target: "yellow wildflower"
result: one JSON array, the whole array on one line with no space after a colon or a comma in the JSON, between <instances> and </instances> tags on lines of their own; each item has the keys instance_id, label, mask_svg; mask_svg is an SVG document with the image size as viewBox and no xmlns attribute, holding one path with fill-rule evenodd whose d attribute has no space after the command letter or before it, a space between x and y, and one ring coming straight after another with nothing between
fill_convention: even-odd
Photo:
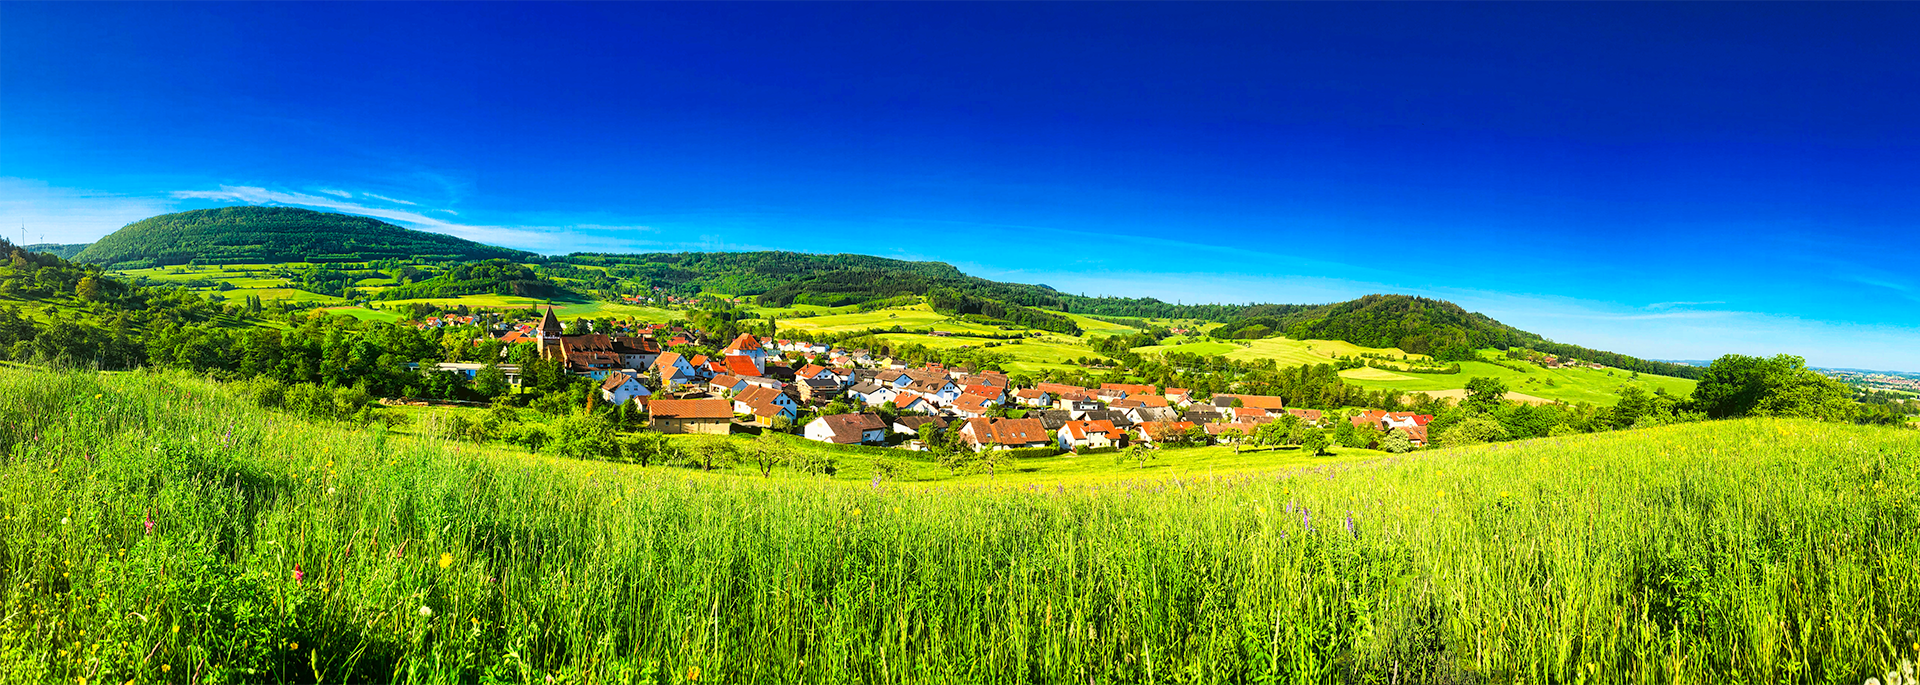
<instances>
[{"instance_id":1,"label":"yellow wildflower","mask_svg":"<svg viewBox=\"0 0 1920 685\"><path fill-rule=\"evenodd\" d=\"M163 673L170 672L171 669L170 664L164 664L160 667Z\"/></svg>"},{"instance_id":2,"label":"yellow wildflower","mask_svg":"<svg viewBox=\"0 0 1920 685\"><path fill-rule=\"evenodd\" d=\"M687 680L692 681L698 681L702 672L698 666L690 666L687 673Z\"/></svg>"},{"instance_id":3,"label":"yellow wildflower","mask_svg":"<svg viewBox=\"0 0 1920 685\"><path fill-rule=\"evenodd\" d=\"M443 569L450 567L453 562L453 556L449 553L443 553L438 562L439 567Z\"/></svg>"}]
</instances>

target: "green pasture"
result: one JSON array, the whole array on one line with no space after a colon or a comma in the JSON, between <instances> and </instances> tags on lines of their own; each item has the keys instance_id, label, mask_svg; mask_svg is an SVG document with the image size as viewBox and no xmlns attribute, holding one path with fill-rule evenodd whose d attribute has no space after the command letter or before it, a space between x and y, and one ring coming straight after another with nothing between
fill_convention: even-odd
<instances>
[{"instance_id":1,"label":"green pasture","mask_svg":"<svg viewBox=\"0 0 1920 685\"><path fill-rule=\"evenodd\" d=\"M765 479L747 462L704 473L663 452L654 465L575 461L303 419L254 407L207 380L172 374L82 375L0 370L0 682L831 682L1245 682L1860 683L1913 657L1920 602L1920 432L1763 418L1405 454L1297 461L1285 453L1166 452L1160 464L1116 465L1103 455L1012 461L1012 470L920 482L889 480L848 455L831 479L785 471Z\"/></svg>"},{"instance_id":2,"label":"green pasture","mask_svg":"<svg viewBox=\"0 0 1920 685\"><path fill-rule=\"evenodd\" d=\"M402 320L402 315L397 312L389 310L372 310L354 306L324 308L319 310L328 314L335 315L349 316L364 321L371 321L383 323L396 323Z\"/></svg>"},{"instance_id":3,"label":"green pasture","mask_svg":"<svg viewBox=\"0 0 1920 685\"><path fill-rule=\"evenodd\" d=\"M1410 393L1417 392L1461 389L1473 377L1494 377L1505 383L1511 391L1552 400L1609 405L1618 402L1618 389L1629 384L1637 385L1650 393L1662 388L1678 396L1689 396L1697 383L1692 380L1646 374L1633 379L1631 372L1618 369L1597 369L1579 368L1547 369L1531 364L1510 361L1504 363L1527 367L1532 371L1523 372L1486 362L1461 362L1462 371L1457 374L1421 374L1369 368L1344 370L1340 375L1349 382L1368 388L1388 388Z\"/></svg>"},{"instance_id":4,"label":"green pasture","mask_svg":"<svg viewBox=\"0 0 1920 685\"><path fill-rule=\"evenodd\" d=\"M1294 340L1282 337L1242 341L1221 341L1195 336L1176 336L1162 341L1159 345L1134 348L1137 354L1157 354L1169 352L1224 356L1230 359L1244 360L1271 359L1283 366L1291 366L1332 363L1338 356L1356 356L1366 353L1385 355L1395 358L1427 359L1426 355L1410 355L1396 348L1368 348L1343 341L1325 340Z\"/></svg>"}]
</instances>

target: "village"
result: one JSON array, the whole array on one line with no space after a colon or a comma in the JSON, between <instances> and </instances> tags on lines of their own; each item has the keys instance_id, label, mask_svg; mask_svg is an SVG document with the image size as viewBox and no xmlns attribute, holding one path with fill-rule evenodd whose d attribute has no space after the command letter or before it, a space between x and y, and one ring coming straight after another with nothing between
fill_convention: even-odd
<instances>
[{"instance_id":1,"label":"village","mask_svg":"<svg viewBox=\"0 0 1920 685\"><path fill-rule=\"evenodd\" d=\"M795 432L809 440L842 445L884 446L924 452L937 433L950 431L971 450L1052 449L1077 452L1241 441L1261 433L1263 425L1315 428L1332 419L1322 410L1286 407L1280 397L1232 394L1197 397L1184 388L1106 382L1095 388L1044 382L1017 388L1003 372L930 364L916 367L860 349L842 349L826 343L738 335L714 355L674 352L701 339L699 330L649 323L627 333L567 334L551 306L538 322L498 325L499 341L536 344L540 357L561 362L568 373L598 382L600 401L647 416L649 429L666 434L725 434L768 431ZM1354 426L1401 433L1412 446L1426 446L1432 415L1372 410L1345 416ZM483 365L474 363L442 363L437 369L472 377ZM473 325L476 316L432 320L421 325ZM519 368L501 364L510 385L520 384Z\"/></svg>"}]
</instances>

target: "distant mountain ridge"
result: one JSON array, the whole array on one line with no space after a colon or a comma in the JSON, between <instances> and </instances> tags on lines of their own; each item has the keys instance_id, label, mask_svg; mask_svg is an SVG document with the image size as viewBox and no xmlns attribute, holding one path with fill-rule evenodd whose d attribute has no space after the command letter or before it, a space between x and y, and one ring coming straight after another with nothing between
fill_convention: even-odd
<instances>
[{"instance_id":1,"label":"distant mountain ridge","mask_svg":"<svg viewBox=\"0 0 1920 685\"><path fill-rule=\"evenodd\" d=\"M138 268L192 263L211 264L299 262L337 263L386 259L457 260L502 259L520 260L534 255L527 252L487 245L441 234L408 229L368 217L284 207L243 206L196 210L157 216L135 222L95 242L71 257L74 261L116 268Z\"/></svg>"},{"instance_id":2,"label":"distant mountain ridge","mask_svg":"<svg viewBox=\"0 0 1920 685\"><path fill-rule=\"evenodd\" d=\"M92 243L73 244L40 243L36 244L24 245L23 248L29 252L51 254L70 261L80 252Z\"/></svg>"}]
</instances>

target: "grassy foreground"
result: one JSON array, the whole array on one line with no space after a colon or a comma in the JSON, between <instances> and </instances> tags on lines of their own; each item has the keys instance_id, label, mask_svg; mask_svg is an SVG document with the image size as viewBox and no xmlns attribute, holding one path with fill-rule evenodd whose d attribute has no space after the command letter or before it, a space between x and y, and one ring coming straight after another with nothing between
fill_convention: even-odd
<instances>
[{"instance_id":1,"label":"grassy foreground","mask_svg":"<svg viewBox=\"0 0 1920 685\"><path fill-rule=\"evenodd\" d=\"M849 484L545 460L432 441L319 425L239 404L217 386L181 376L0 373L0 682L502 681L507 682L1859 682L1920 649L1920 432L1769 420L1712 423L1438 452L1256 475L1042 487L1014 476L973 485Z\"/></svg>"}]
</instances>

